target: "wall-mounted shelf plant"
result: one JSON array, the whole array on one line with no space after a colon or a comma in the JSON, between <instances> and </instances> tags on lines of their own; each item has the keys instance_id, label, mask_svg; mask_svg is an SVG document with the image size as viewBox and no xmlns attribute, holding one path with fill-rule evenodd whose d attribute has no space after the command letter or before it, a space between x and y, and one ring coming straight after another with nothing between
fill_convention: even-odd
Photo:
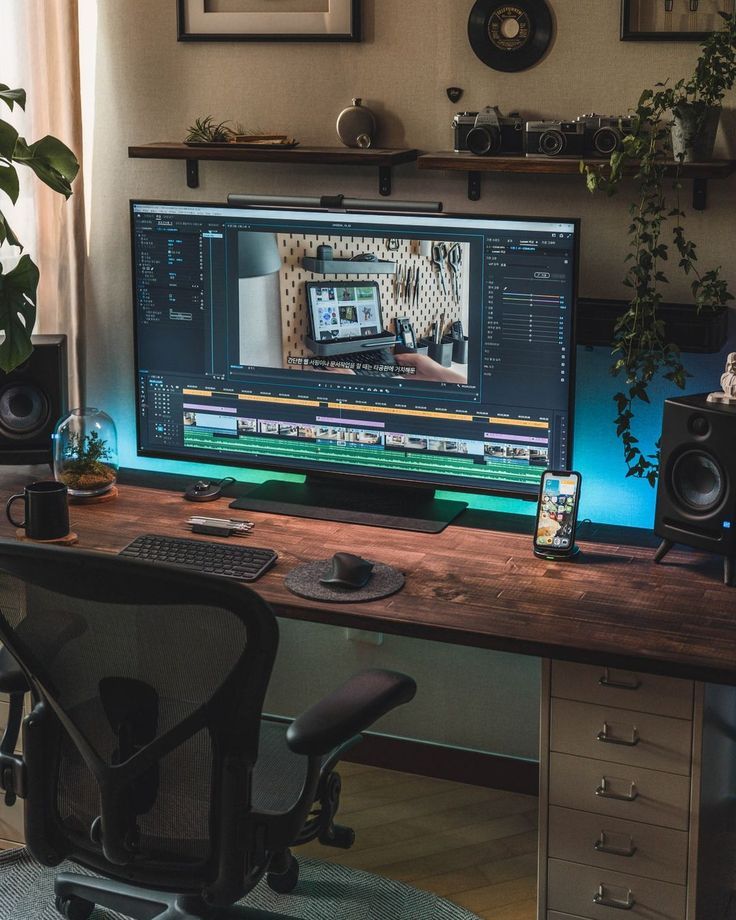
<instances>
[{"instance_id":1,"label":"wall-mounted shelf plant","mask_svg":"<svg viewBox=\"0 0 736 920\"><path fill-rule=\"evenodd\" d=\"M482 175L486 173L503 174L580 175L580 157L566 157L532 158L521 155L480 157L469 153L437 152L418 156L418 168L424 170L443 170L465 172L468 178L468 199L475 201L480 200ZM678 168L680 178L693 180L693 209L704 210L707 204L707 189L709 179L724 179L736 171L736 160L712 160L705 162L672 163L668 165L668 175L674 176ZM605 159L584 160L589 167L606 167ZM637 168L631 164L626 171L633 176Z\"/></svg>"},{"instance_id":2,"label":"wall-mounted shelf plant","mask_svg":"<svg viewBox=\"0 0 736 920\"><path fill-rule=\"evenodd\" d=\"M316 274L349 275L366 275L393 274L396 270L396 262L377 260L371 261L364 261L353 259L343 259L323 260L305 256L302 260L302 265L306 270Z\"/></svg>"},{"instance_id":3,"label":"wall-mounted shelf plant","mask_svg":"<svg viewBox=\"0 0 736 920\"><path fill-rule=\"evenodd\" d=\"M185 160L188 188L199 187L199 165L201 161L249 162L296 165L347 166L361 166L377 168L379 180L379 194L388 197L392 190L392 173L395 166L416 161L418 154L417 149L375 148L317 147L300 146L267 148L233 143L193 146L184 143L161 142L128 147L129 158L143 158Z\"/></svg>"}]
</instances>

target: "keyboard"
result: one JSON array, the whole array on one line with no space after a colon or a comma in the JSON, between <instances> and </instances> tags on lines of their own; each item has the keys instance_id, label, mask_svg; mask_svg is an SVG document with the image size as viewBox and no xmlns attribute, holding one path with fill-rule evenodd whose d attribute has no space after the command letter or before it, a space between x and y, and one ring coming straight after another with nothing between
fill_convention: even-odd
<instances>
[{"instance_id":1,"label":"keyboard","mask_svg":"<svg viewBox=\"0 0 736 920\"><path fill-rule=\"evenodd\" d=\"M184 568L190 570L241 581L255 581L276 563L278 554L271 549L149 534L140 536L120 551L120 555Z\"/></svg>"},{"instance_id":2,"label":"keyboard","mask_svg":"<svg viewBox=\"0 0 736 920\"><path fill-rule=\"evenodd\" d=\"M397 364L393 352L388 348L367 350L343 356L343 359L352 360L359 364L371 366L394 366ZM391 372L360 369L356 370L356 374L360 376L393 377L398 376Z\"/></svg>"}]
</instances>

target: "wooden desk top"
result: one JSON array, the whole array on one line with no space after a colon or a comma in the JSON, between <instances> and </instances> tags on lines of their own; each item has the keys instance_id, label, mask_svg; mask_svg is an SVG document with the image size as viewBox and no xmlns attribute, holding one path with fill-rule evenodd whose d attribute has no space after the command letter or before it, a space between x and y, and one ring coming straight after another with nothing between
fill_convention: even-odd
<instances>
[{"instance_id":1,"label":"wooden desk top","mask_svg":"<svg viewBox=\"0 0 736 920\"><path fill-rule=\"evenodd\" d=\"M709 681L736 684L736 589L723 586L721 561L688 551L673 551L662 566L653 565L651 548L583 542L577 562L551 563L533 557L530 536L451 525L440 535L413 534L370 527L229 510L227 498L206 506L208 515L255 520L256 527L249 543L278 550L279 564L253 586L274 606L279 616L544 657L605 664ZM116 553L139 534L150 533L190 536L183 523L199 507L183 501L181 493L123 485L118 499L107 504L71 507L72 529L79 534L81 547ZM322 605L295 597L283 586L284 575L302 562L329 557L340 549L400 567L407 575L405 590L385 600L361 604ZM26 467L0 471L1 501L33 479L48 478L48 469ZM2 514L0 534L11 537L15 532Z\"/></svg>"}]
</instances>

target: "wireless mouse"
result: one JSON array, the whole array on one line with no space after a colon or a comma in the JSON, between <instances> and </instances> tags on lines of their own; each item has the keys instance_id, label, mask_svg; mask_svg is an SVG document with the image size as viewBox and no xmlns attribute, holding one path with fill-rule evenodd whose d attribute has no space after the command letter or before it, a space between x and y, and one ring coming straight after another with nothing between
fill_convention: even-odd
<instances>
[{"instance_id":1,"label":"wireless mouse","mask_svg":"<svg viewBox=\"0 0 736 920\"><path fill-rule=\"evenodd\" d=\"M319 580L322 585L341 587L355 590L364 587L370 578L374 565L361 557L350 553L338 552L332 558L330 570L326 577Z\"/></svg>"}]
</instances>

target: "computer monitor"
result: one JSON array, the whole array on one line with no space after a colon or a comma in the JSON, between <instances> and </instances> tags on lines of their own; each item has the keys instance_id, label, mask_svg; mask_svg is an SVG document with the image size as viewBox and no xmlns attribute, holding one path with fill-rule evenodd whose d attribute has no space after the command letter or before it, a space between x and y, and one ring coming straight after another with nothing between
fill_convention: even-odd
<instances>
[{"instance_id":1,"label":"computer monitor","mask_svg":"<svg viewBox=\"0 0 736 920\"><path fill-rule=\"evenodd\" d=\"M300 503L308 514L324 516L325 484L342 486L343 519L363 503L377 509L384 494L386 519L403 516L412 496L426 506L433 489L485 492L535 499L544 468L567 469L570 464L575 348L574 325L579 227L577 220L290 208L135 201L131 202L138 455L309 474L307 490L282 482L250 497L250 507L274 500L292 513Z\"/></svg>"}]
</instances>

